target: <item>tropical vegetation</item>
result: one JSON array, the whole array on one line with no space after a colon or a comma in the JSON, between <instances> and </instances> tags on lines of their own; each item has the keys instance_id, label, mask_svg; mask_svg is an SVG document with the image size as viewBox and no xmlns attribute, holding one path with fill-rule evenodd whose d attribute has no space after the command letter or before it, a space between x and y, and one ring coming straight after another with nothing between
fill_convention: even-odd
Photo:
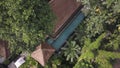
<instances>
[{"instance_id":1,"label":"tropical vegetation","mask_svg":"<svg viewBox=\"0 0 120 68\"><path fill-rule=\"evenodd\" d=\"M87 15L82 23L78 26L74 32L74 33L68 40L64 46L51 57L44 68L113 68L113 66L116 62L116 60L120 58L120 6L120 0L81 0L82 3L89 11L83 13L87 13ZM0 3L0 38L9 42L11 53L15 52L18 53L25 50L30 51L31 51L35 48L37 43L38 44L45 40L45 35L50 33L52 30L53 24L52 22L55 18L46 0L2 0ZM40 64L30 57L27 57L27 62L20 67L23 68L29 68L31 67L42 68Z\"/></svg>"}]
</instances>

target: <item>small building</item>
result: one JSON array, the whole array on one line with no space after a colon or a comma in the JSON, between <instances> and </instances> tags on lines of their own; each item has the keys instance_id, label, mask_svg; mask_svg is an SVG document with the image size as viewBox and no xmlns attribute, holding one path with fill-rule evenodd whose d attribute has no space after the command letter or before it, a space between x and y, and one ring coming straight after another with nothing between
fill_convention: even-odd
<instances>
[{"instance_id":1,"label":"small building","mask_svg":"<svg viewBox=\"0 0 120 68\"><path fill-rule=\"evenodd\" d=\"M40 44L36 49L31 55L31 56L43 66L44 66L47 61L52 55L55 51L55 49L51 46L46 43L42 43L44 44Z\"/></svg>"},{"instance_id":2,"label":"small building","mask_svg":"<svg viewBox=\"0 0 120 68\"><path fill-rule=\"evenodd\" d=\"M19 57L16 61L12 61L8 66L8 68L19 68L24 62L25 64L25 56L19 56Z\"/></svg>"},{"instance_id":3,"label":"small building","mask_svg":"<svg viewBox=\"0 0 120 68\"><path fill-rule=\"evenodd\" d=\"M0 40L0 63L2 63L5 59L9 57L10 53L9 49L8 48L8 42L6 41Z\"/></svg>"},{"instance_id":4,"label":"small building","mask_svg":"<svg viewBox=\"0 0 120 68\"><path fill-rule=\"evenodd\" d=\"M113 68L120 68L120 59L116 59L114 65L113 63Z\"/></svg>"}]
</instances>

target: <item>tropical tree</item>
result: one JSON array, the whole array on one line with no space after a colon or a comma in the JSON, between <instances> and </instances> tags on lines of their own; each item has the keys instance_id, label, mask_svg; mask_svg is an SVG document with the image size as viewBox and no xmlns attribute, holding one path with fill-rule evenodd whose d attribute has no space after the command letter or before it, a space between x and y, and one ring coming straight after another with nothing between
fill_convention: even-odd
<instances>
[{"instance_id":1,"label":"tropical tree","mask_svg":"<svg viewBox=\"0 0 120 68\"><path fill-rule=\"evenodd\" d=\"M85 5L89 5L90 6L90 10L89 14L83 23L86 28L84 28L83 27L84 31L78 31L77 29L77 32L79 32L77 36L79 37L78 40L82 41L81 40L80 38L84 38L84 44L82 46L81 54L79 58L78 59L77 63L75 64L74 68L112 68L114 63L110 62L113 61L115 61L116 58L120 58L120 53L118 52L120 44L119 45L120 39L120 33L119 26L120 22L119 17L120 19L120 7L118 7L120 2L119 0L101 0L97 1L95 0L91 1L87 0L82 0L82 1ZM82 32L84 33L84 37L79 36L79 33ZM81 28L77 28L80 30Z\"/></svg>"},{"instance_id":2,"label":"tropical tree","mask_svg":"<svg viewBox=\"0 0 120 68\"><path fill-rule=\"evenodd\" d=\"M15 51L16 53L21 51L28 50L26 51L30 51L34 50L35 45L36 46L44 40L46 33L49 34L52 30L52 23L53 25L52 21L54 17L48 4L46 1L47 0L33 0L35 1L31 0L1 0L0 5L0 39L8 41L9 45L10 51L13 52Z\"/></svg>"}]
</instances>

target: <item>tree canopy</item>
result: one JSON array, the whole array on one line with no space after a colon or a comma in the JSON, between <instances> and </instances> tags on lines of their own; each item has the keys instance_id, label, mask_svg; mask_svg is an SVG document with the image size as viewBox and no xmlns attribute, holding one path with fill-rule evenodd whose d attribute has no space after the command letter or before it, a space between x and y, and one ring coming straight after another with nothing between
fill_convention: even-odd
<instances>
[{"instance_id":1,"label":"tree canopy","mask_svg":"<svg viewBox=\"0 0 120 68\"><path fill-rule=\"evenodd\" d=\"M82 4L88 8L90 9L88 14L85 19L79 26L75 31L73 35L69 38L64 47L61 48L61 50L55 53L48 62L45 68L112 68L114 64L115 60L120 58L120 9L120 0L81 0ZM23 50L33 50L37 43L38 44L45 39L45 34L49 34L52 30L52 21L54 18L54 16L46 0L1 0L0 5L0 39L2 39L8 41L10 46L10 49L12 52L15 51L19 52ZM20 67L23 68L30 68L30 66L35 66L39 68L41 68L40 64L31 58L27 56L27 62Z\"/></svg>"},{"instance_id":2,"label":"tree canopy","mask_svg":"<svg viewBox=\"0 0 120 68\"><path fill-rule=\"evenodd\" d=\"M23 51L21 50L26 50L30 51L34 49L35 45L36 46L44 40L46 33L49 34L52 30L53 25L52 21L54 17L48 4L46 1L47 0L1 0L0 5L0 39L8 41L11 52L15 51L18 52Z\"/></svg>"}]
</instances>

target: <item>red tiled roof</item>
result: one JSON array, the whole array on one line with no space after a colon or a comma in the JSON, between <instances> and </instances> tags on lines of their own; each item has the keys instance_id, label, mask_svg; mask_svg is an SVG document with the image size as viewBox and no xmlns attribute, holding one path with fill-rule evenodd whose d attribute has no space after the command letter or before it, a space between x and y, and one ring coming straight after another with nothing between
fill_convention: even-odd
<instances>
[{"instance_id":1,"label":"red tiled roof","mask_svg":"<svg viewBox=\"0 0 120 68\"><path fill-rule=\"evenodd\" d=\"M4 56L2 57L7 58L8 57L10 53L8 47L8 43L6 41L0 40L0 56Z\"/></svg>"},{"instance_id":2,"label":"red tiled roof","mask_svg":"<svg viewBox=\"0 0 120 68\"><path fill-rule=\"evenodd\" d=\"M50 3L50 5L57 18L56 23L54 29L54 33L56 33L60 28L72 15L80 5L80 2L76 2L76 0L52 0Z\"/></svg>"},{"instance_id":3,"label":"red tiled roof","mask_svg":"<svg viewBox=\"0 0 120 68\"><path fill-rule=\"evenodd\" d=\"M55 49L51 46L46 43L41 44L39 47L38 45L37 49L30 55L43 66L45 65L45 64L55 51Z\"/></svg>"}]
</instances>

